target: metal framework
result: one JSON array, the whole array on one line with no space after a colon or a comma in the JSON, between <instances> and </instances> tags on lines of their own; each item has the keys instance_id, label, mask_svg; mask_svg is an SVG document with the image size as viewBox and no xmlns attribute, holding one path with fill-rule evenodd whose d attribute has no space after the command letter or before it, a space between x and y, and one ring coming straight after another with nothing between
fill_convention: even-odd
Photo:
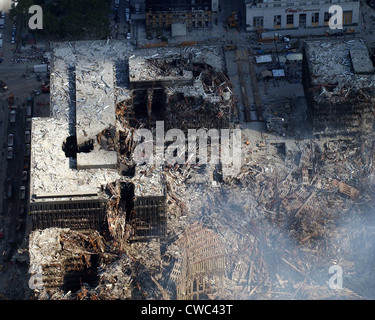
<instances>
[{"instance_id":1,"label":"metal framework","mask_svg":"<svg viewBox=\"0 0 375 320\"><path fill-rule=\"evenodd\" d=\"M75 201L64 201L56 202L52 201L35 203L31 203L30 208L30 213L32 220L33 229L42 229L54 227L67 228L76 230L89 229L101 229L105 224L105 218L106 214L105 209L106 200L97 200Z\"/></svg>"}]
</instances>

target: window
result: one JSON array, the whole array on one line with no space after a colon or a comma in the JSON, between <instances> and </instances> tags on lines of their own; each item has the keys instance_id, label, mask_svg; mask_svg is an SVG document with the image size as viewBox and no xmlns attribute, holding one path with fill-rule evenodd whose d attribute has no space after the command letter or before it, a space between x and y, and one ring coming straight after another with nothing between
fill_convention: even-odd
<instances>
[{"instance_id":1,"label":"window","mask_svg":"<svg viewBox=\"0 0 375 320\"><path fill-rule=\"evenodd\" d=\"M287 17L287 24L294 24L294 15L292 14L288 14Z\"/></svg>"},{"instance_id":2,"label":"window","mask_svg":"<svg viewBox=\"0 0 375 320\"><path fill-rule=\"evenodd\" d=\"M312 21L310 22L315 23L319 23L319 13L313 13L312 16Z\"/></svg>"},{"instance_id":3,"label":"window","mask_svg":"<svg viewBox=\"0 0 375 320\"><path fill-rule=\"evenodd\" d=\"M327 12L325 12L324 15L324 22L327 23L328 23L332 15L331 13Z\"/></svg>"},{"instance_id":4,"label":"window","mask_svg":"<svg viewBox=\"0 0 375 320\"><path fill-rule=\"evenodd\" d=\"M352 24L352 11L344 11L343 14L343 23L344 25L351 24Z\"/></svg>"},{"instance_id":5,"label":"window","mask_svg":"<svg viewBox=\"0 0 375 320\"><path fill-rule=\"evenodd\" d=\"M281 26L281 15L275 15L274 18L274 26Z\"/></svg>"},{"instance_id":6,"label":"window","mask_svg":"<svg viewBox=\"0 0 375 320\"><path fill-rule=\"evenodd\" d=\"M263 26L263 17L254 17L253 20L253 26L256 28L262 28Z\"/></svg>"}]
</instances>

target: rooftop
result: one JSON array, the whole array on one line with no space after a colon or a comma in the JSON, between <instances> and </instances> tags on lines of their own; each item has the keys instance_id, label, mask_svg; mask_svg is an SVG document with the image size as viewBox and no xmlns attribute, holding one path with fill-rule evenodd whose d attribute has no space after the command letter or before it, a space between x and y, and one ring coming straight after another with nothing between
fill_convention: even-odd
<instances>
[{"instance_id":1,"label":"rooftop","mask_svg":"<svg viewBox=\"0 0 375 320\"><path fill-rule=\"evenodd\" d=\"M311 77L312 85L336 84L340 87L358 85L362 88L374 88L375 82L375 77L374 70L367 47L361 40L351 40L347 41L341 40L331 40L326 41L305 41L305 52Z\"/></svg>"},{"instance_id":2,"label":"rooftop","mask_svg":"<svg viewBox=\"0 0 375 320\"><path fill-rule=\"evenodd\" d=\"M68 199L77 198L82 199L96 197L104 185L122 178L117 169L117 152L112 149L104 147L100 142L100 136L105 130L118 128L119 124L116 120L116 104L129 98L132 92L118 80L125 73L117 68L124 65L124 61L130 60L130 68L136 75L136 79L151 78L167 79L173 81L177 79L193 79L192 72L184 70L179 64L182 56L195 62L208 62L216 70L221 71L224 65L218 48L205 47L204 51L200 47L184 48L158 48L136 49L121 41L82 41L72 42L52 43L50 117L37 117L32 119L32 129L30 177L30 194L32 201L50 198ZM162 194L158 174L150 173L147 179L141 175L136 175L145 185L150 184L151 188L137 189L136 194L143 195L142 190L153 189L151 193ZM77 138L78 152L76 157L68 156L62 148L68 137ZM172 64L168 70L171 74L166 74L147 64L162 66L166 63ZM181 84L181 86L190 92L194 92L194 86L189 90ZM147 67L142 70L141 63L146 63ZM151 182L155 181L155 189Z\"/></svg>"}]
</instances>

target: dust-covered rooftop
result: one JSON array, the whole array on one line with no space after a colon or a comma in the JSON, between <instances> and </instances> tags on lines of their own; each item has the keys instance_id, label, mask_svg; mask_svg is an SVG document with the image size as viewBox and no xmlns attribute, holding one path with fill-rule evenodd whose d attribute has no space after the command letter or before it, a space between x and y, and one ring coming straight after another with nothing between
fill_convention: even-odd
<instances>
[{"instance_id":1,"label":"dust-covered rooftop","mask_svg":"<svg viewBox=\"0 0 375 320\"><path fill-rule=\"evenodd\" d=\"M173 70L178 70L173 65L182 55L196 63L209 63L215 71L225 70L221 49L214 47L206 47L144 48L136 49L122 41L107 41L88 41L52 43L50 117L38 117L32 119L32 129L30 179L30 199L52 197L84 197L97 195L102 186L122 178L116 167L118 159L115 151L103 149L98 141L98 137L104 130L118 126L116 122L116 104L131 97L131 91L126 86L120 76L126 74L126 70L118 70L124 66L128 66L128 61L155 61L163 68L163 59L170 62L172 74L166 77L188 79L192 78L190 71L173 75ZM77 146L83 150L73 157L68 154L70 137L74 137ZM153 68L146 66L147 71L143 70L141 74L153 75Z\"/></svg>"}]
</instances>

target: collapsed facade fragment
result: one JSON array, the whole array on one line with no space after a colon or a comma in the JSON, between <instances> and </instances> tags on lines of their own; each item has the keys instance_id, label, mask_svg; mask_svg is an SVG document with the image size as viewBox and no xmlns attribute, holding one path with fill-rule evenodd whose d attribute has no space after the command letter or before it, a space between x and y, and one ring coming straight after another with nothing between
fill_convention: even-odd
<instances>
[{"instance_id":1,"label":"collapsed facade fragment","mask_svg":"<svg viewBox=\"0 0 375 320\"><path fill-rule=\"evenodd\" d=\"M313 124L313 134L325 134L330 135L339 134L368 133L372 131L374 122L374 109L375 79L374 66L371 60L369 51L365 44L357 39L348 41L306 41L304 48L303 77L304 87Z\"/></svg>"}]
</instances>

